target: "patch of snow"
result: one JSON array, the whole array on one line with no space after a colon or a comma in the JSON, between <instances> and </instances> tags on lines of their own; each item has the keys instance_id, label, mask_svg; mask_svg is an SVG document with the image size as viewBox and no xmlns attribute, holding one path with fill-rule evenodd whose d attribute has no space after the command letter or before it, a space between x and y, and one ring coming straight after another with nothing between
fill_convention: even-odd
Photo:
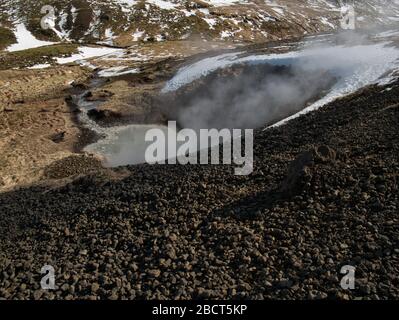
<instances>
[{"instance_id":1,"label":"patch of snow","mask_svg":"<svg viewBox=\"0 0 399 320\"><path fill-rule=\"evenodd\" d=\"M214 27L217 23L217 20L214 18L203 18L203 20L207 22L210 28L210 29L214 29Z\"/></svg>"},{"instance_id":2,"label":"patch of snow","mask_svg":"<svg viewBox=\"0 0 399 320\"><path fill-rule=\"evenodd\" d=\"M155 39L157 42L161 42L165 41L165 37L161 35L157 35L156 34Z\"/></svg>"},{"instance_id":3,"label":"patch of snow","mask_svg":"<svg viewBox=\"0 0 399 320\"><path fill-rule=\"evenodd\" d=\"M187 17L192 16L195 16L195 11L189 11L185 9L181 9L183 10L179 10Z\"/></svg>"},{"instance_id":4,"label":"patch of snow","mask_svg":"<svg viewBox=\"0 0 399 320\"><path fill-rule=\"evenodd\" d=\"M229 31L223 30L220 35L220 36L222 39L231 37L235 34Z\"/></svg>"},{"instance_id":5,"label":"patch of snow","mask_svg":"<svg viewBox=\"0 0 399 320\"><path fill-rule=\"evenodd\" d=\"M115 0L119 3L123 5L125 5L129 7L131 7L137 4L138 1L136 0Z\"/></svg>"},{"instance_id":6,"label":"patch of snow","mask_svg":"<svg viewBox=\"0 0 399 320\"><path fill-rule=\"evenodd\" d=\"M15 35L17 40L17 43L13 44L6 49L6 51L12 52L35 48L39 47L52 45L55 44L54 42L42 41L35 38L32 33L28 30L27 29L23 23L20 23L16 25Z\"/></svg>"},{"instance_id":7,"label":"patch of snow","mask_svg":"<svg viewBox=\"0 0 399 320\"><path fill-rule=\"evenodd\" d=\"M393 79L389 72L399 67L399 50L384 43L383 44L363 45L348 47L338 47L318 49L314 51L309 52L309 55L303 57L308 60L309 65L314 65L315 60L324 62L322 66L336 74L339 79L337 83L328 94L308 107L294 115L287 118L272 126L278 126L283 124L290 120L298 117L303 114L316 110L325 105L339 98L355 92L364 87L372 84L385 85L391 83Z\"/></svg>"},{"instance_id":8,"label":"patch of snow","mask_svg":"<svg viewBox=\"0 0 399 320\"><path fill-rule=\"evenodd\" d=\"M133 41L137 42L138 41L143 38L143 36L145 33L145 31L142 31L136 30L136 32L132 34Z\"/></svg>"},{"instance_id":9,"label":"patch of snow","mask_svg":"<svg viewBox=\"0 0 399 320\"><path fill-rule=\"evenodd\" d=\"M320 21L325 25L333 29L335 29L336 28L334 24L328 21L329 20L325 17L321 17Z\"/></svg>"},{"instance_id":10,"label":"patch of snow","mask_svg":"<svg viewBox=\"0 0 399 320\"><path fill-rule=\"evenodd\" d=\"M105 47L79 47L78 49L79 53L78 54L74 54L70 57L60 58L56 58L57 63L60 64L65 64L75 62L79 62L79 63L87 59L104 56L110 54L119 52L123 51L122 49L118 49Z\"/></svg>"},{"instance_id":11,"label":"patch of snow","mask_svg":"<svg viewBox=\"0 0 399 320\"><path fill-rule=\"evenodd\" d=\"M280 15L284 16L285 14L284 10L280 7L272 7L272 10L279 14Z\"/></svg>"},{"instance_id":12,"label":"patch of snow","mask_svg":"<svg viewBox=\"0 0 399 320\"><path fill-rule=\"evenodd\" d=\"M35 65L31 67L27 68L30 69L42 69L47 68L52 66L49 64L38 64L36 65Z\"/></svg>"},{"instance_id":13,"label":"patch of snow","mask_svg":"<svg viewBox=\"0 0 399 320\"><path fill-rule=\"evenodd\" d=\"M228 53L204 59L185 67L181 68L173 78L167 82L161 92L165 93L176 90L189 83L218 69L223 68L240 63L266 63L276 65L291 65L299 67L309 71L320 69L328 70L339 79L336 84L327 95L302 111L276 124L280 125L300 115L317 109L328 103L333 101L338 98L354 92L365 86L376 83L381 85L392 82L392 77L389 72L399 67L399 50L388 43L379 43L381 44L358 45L350 47L344 46L334 46L308 49L279 54L271 54L243 56L243 52L238 52Z\"/></svg>"},{"instance_id":14,"label":"patch of snow","mask_svg":"<svg viewBox=\"0 0 399 320\"><path fill-rule=\"evenodd\" d=\"M215 7L227 6L231 6L237 4L243 3L247 3L249 1L243 0L205 0L203 1Z\"/></svg>"},{"instance_id":15,"label":"patch of snow","mask_svg":"<svg viewBox=\"0 0 399 320\"><path fill-rule=\"evenodd\" d=\"M177 4L175 4L169 1L159 0L147 0L147 2L155 5L162 9L167 10L171 10L176 8L177 6Z\"/></svg>"},{"instance_id":16,"label":"patch of snow","mask_svg":"<svg viewBox=\"0 0 399 320\"><path fill-rule=\"evenodd\" d=\"M88 68L94 70L98 67L85 60L80 60L79 63L80 66Z\"/></svg>"},{"instance_id":17,"label":"patch of snow","mask_svg":"<svg viewBox=\"0 0 399 320\"><path fill-rule=\"evenodd\" d=\"M117 51L106 55L101 57L102 60L111 61L139 61L144 62L149 60L149 57L140 53L135 51L128 53L126 51L122 50L121 51Z\"/></svg>"},{"instance_id":18,"label":"patch of snow","mask_svg":"<svg viewBox=\"0 0 399 320\"><path fill-rule=\"evenodd\" d=\"M67 39L71 31L72 30L68 31L65 28L67 24L68 14L69 13L61 12L61 18L59 23L59 27L61 31L62 32L60 32L54 28L52 28L53 31L57 33L58 37L61 39Z\"/></svg>"},{"instance_id":19,"label":"patch of snow","mask_svg":"<svg viewBox=\"0 0 399 320\"><path fill-rule=\"evenodd\" d=\"M91 21L89 27L85 33L85 35L91 35L95 38L99 38L100 36L99 31L99 27L101 23L100 18L100 17L102 13L101 9L94 9L93 12L93 16Z\"/></svg>"},{"instance_id":20,"label":"patch of snow","mask_svg":"<svg viewBox=\"0 0 399 320\"><path fill-rule=\"evenodd\" d=\"M119 67L114 67L103 70L102 70L97 74L101 77L114 77L123 75L128 74L134 74L139 73L139 70L137 69L129 69L124 66L117 66Z\"/></svg>"},{"instance_id":21,"label":"patch of snow","mask_svg":"<svg viewBox=\"0 0 399 320\"><path fill-rule=\"evenodd\" d=\"M115 37L114 38L114 34L111 28L107 28L105 31L104 35L105 39L106 40L97 42L98 44L102 44L113 45L113 41Z\"/></svg>"},{"instance_id":22,"label":"patch of snow","mask_svg":"<svg viewBox=\"0 0 399 320\"><path fill-rule=\"evenodd\" d=\"M399 30L391 30L383 32L382 32L376 35L376 38L384 38L388 37L399 36Z\"/></svg>"},{"instance_id":23,"label":"patch of snow","mask_svg":"<svg viewBox=\"0 0 399 320\"><path fill-rule=\"evenodd\" d=\"M293 52L284 54L277 54L253 56L238 58L244 52L233 52L203 59L191 65L181 68L172 79L168 81L166 85L162 90L164 93L176 90L183 86L204 76L218 69L227 67L234 64L239 63L262 60L266 62L270 62L274 59L284 61L289 58L297 56L297 53Z\"/></svg>"}]
</instances>

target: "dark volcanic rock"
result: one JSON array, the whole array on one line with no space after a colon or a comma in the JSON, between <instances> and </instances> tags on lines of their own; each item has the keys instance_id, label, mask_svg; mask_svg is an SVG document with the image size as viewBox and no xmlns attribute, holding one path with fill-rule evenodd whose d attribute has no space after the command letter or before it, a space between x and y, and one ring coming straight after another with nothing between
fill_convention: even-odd
<instances>
[{"instance_id":1,"label":"dark volcanic rock","mask_svg":"<svg viewBox=\"0 0 399 320\"><path fill-rule=\"evenodd\" d=\"M50 138L53 142L58 143L62 142L64 140L65 136L65 133L67 132L58 132L60 133L53 134Z\"/></svg>"},{"instance_id":2,"label":"dark volcanic rock","mask_svg":"<svg viewBox=\"0 0 399 320\"><path fill-rule=\"evenodd\" d=\"M101 162L97 159L93 157L79 156L71 156L54 162L45 168L44 173L45 177L49 179L60 179L69 177L74 175L83 174L87 174L91 172L100 170L102 167Z\"/></svg>"},{"instance_id":3,"label":"dark volcanic rock","mask_svg":"<svg viewBox=\"0 0 399 320\"><path fill-rule=\"evenodd\" d=\"M290 165L288 170L288 174L285 180L282 185L281 189L282 193L290 195L300 193L307 183L309 183L311 179L311 167L314 166L314 153L311 151L307 151L300 154Z\"/></svg>"},{"instance_id":4,"label":"dark volcanic rock","mask_svg":"<svg viewBox=\"0 0 399 320\"><path fill-rule=\"evenodd\" d=\"M88 111L88 116L91 118L96 121L101 121L107 119L107 121L113 121L116 119L122 118L120 117L122 116L118 113L110 110L102 110L92 109Z\"/></svg>"},{"instance_id":5,"label":"dark volcanic rock","mask_svg":"<svg viewBox=\"0 0 399 320\"><path fill-rule=\"evenodd\" d=\"M93 91L88 91L84 96L85 100L93 102L94 101L103 101L107 100L107 98L111 97L115 94L107 90L97 90L99 91L91 92Z\"/></svg>"},{"instance_id":6,"label":"dark volcanic rock","mask_svg":"<svg viewBox=\"0 0 399 320\"><path fill-rule=\"evenodd\" d=\"M255 132L255 170L251 176L233 176L233 166L214 166L144 165L128 167L130 175L121 180L100 179L91 171L66 186L58 188L32 187L0 195L0 299L187 299L191 298L222 299L399 299L399 197L398 177L399 165L398 109L390 107L399 103L399 82L395 82L388 92L385 87L370 87L289 122L284 126ZM48 263L55 268L57 291L40 291L41 268ZM351 265L356 268L356 290L341 289L341 266ZM77 159L69 159L67 163L60 163L47 173L52 176L70 165L75 172L81 164ZM283 184L290 196L286 197L280 188Z\"/></svg>"},{"instance_id":7,"label":"dark volcanic rock","mask_svg":"<svg viewBox=\"0 0 399 320\"><path fill-rule=\"evenodd\" d=\"M285 195L289 195L290 196L296 194L301 193L306 186L311 182L312 176L312 171L314 167L317 162L325 164L329 162L335 161L336 157L336 152L328 146L323 145L316 148L313 148L309 151L303 152L289 165L288 173L286 178L282 184L281 188L281 192Z\"/></svg>"}]
</instances>

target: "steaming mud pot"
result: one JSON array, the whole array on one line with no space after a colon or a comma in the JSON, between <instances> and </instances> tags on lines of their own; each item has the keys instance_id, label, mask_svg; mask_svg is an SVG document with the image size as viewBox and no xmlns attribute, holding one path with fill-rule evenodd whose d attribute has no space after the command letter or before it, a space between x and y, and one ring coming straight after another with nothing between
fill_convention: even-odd
<instances>
[{"instance_id":1,"label":"steaming mud pot","mask_svg":"<svg viewBox=\"0 0 399 320\"><path fill-rule=\"evenodd\" d=\"M241 63L215 71L208 75L196 80L172 93L166 94L162 97L163 109L170 119L177 119L181 126L198 130L202 128L232 129L236 128L243 129L253 129L274 123L302 109L307 105L325 94L336 83L337 78L327 70L315 70L310 72L294 65L281 65L245 63Z\"/></svg>"},{"instance_id":2,"label":"steaming mud pot","mask_svg":"<svg viewBox=\"0 0 399 320\"><path fill-rule=\"evenodd\" d=\"M145 155L146 150L153 143L150 141L146 141L146 135L149 130L156 129L161 130L166 137L171 129L171 135L179 137L180 133L172 128L162 125L143 125L139 124L111 127L104 127L97 123L91 113L101 104L101 101L87 99L90 95L90 89L89 89L73 96L72 100L72 104L79 107L81 111L79 117L80 121L85 127L89 128L102 138L95 143L90 144L83 149L85 152L96 155L101 159L105 167L115 167L133 164L140 164L146 162ZM94 78L89 84L89 88L94 88L100 86L104 83L104 79L98 79ZM168 154L168 149L166 145L164 148L158 151L162 154ZM185 142L178 142L176 145L177 149ZM182 153L177 153L177 156L186 156ZM166 161L166 157L161 159Z\"/></svg>"},{"instance_id":3,"label":"steaming mud pot","mask_svg":"<svg viewBox=\"0 0 399 320\"><path fill-rule=\"evenodd\" d=\"M117 129L105 139L102 140L85 148L86 152L102 155L105 166L113 167L131 164L145 163L145 152L151 143L145 141L145 136L148 130L155 129L161 129L166 135L168 128L161 126L133 125Z\"/></svg>"},{"instance_id":4,"label":"steaming mud pot","mask_svg":"<svg viewBox=\"0 0 399 320\"><path fill-rule=\"evenodd\" d=\"M259 54L249 50L236 51L205 58L181 68L165 85L160 94L157 104L168 120L176 120L181 128L190 128L197 131L205 128L230 129L263 128L280 125L295 117L318 108L338 98L354 92L370 84L385 84L392 80L391 72L398 66L399 50L391 40L395 32L386 32L373 36L363 36L348 34L343 36L325 35L297 44L297 49L289 52ZM107 130L100 128L96 129L107 137L86 148L86 151L101 155L106 165L113 166L142 163L147 144L144 139L146 131L152 127L137 125L131 125Z\"/></svg>"},{"instance_id":5,"label":"steaming mud pot","mask_svg":"<svg viewBox=\"0 0 399 320\"><path fill-rule=\"evenodd\" d=\"M287 111L287 117L283 122L287 121L300 114L314 110L338 98L353 92L372 83L385 83L391 79L387 74L398 65L399 52L397 48L386 42L351 46L347 45L331 46L326 47L322 44L318 47L277 55L248 55L243 52L223 55L203 60L182 69L178 73L166 86L163 91L167 93L178 91L186 91L190 84L220 69L225 69L240 63L256 65L260 69L264 63L276 66L290 67L291 77L266 79L264 85L260 85L253 78L260 80L256 75L250 74L246 82L242 83L241 88L233 85L233 89L239 89L238 94L229 88L230 84L219 86L215 93L211 93L211 99L207 98L195 102L199 107L193 109L203 117L214 120L213 116L215 111L213 107L201 108L202 103L206 105L213 102L212 98L216 98L217 104L220 96L225 94L227 88L227 95L232 94L240 99L234 100L233 114L241 113L252 114L252 118L260 116L258 111L262 111L261 119L253 119L254 123L259 122L264 125L274 120L269 108L281 112ZM337 80L326 94L309 106L303 106L304 102L318 92L333 82L332 76ZM288 117L295 108L302 110L292 116ZM290 105L295 104L294 108L283 107L288 101ZM221 121L225 121L226 115L223 111ZM239 122L246 117L237 116ZM181 116L186 119L187 110ZM263 90L252 90L258 86ZM272 105L277 102L276 108Z\"/></svg>"},{"instance_id":6,"label":"steaming mud pot","mask_svg":"<svg viewBox=\"0 0 399 320\"><path fill-rule=\"evenodd\" d=\"M85 151L90 153L102 155L103 159L104 165L108 167L115 167L133 164L138 164L146 162L145 154L147 149L151 146L152 142L150 141L146 141L146 135L151 129L160 129L167 138L169 133L176 136L178 132L165 126L155 125L131 125L115 129L110 133L109 133L107 138L100 141L85 148ZM162 155L167 155L168 151L167 145L163 145L158 151ZM177 143L177 151L183 143ZM177 156L184 156L184 153L178 153ZM161 160L166 160L168 157L162 157ZM171 130L173 132L167 132Z\"/></svg>"}]
</instances>

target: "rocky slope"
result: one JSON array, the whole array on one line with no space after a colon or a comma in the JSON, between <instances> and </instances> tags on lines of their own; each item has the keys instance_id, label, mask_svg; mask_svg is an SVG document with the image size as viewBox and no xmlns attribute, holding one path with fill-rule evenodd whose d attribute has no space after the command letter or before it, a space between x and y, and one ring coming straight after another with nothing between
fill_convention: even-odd
<instances>
[{"instance_id":1,"label":"rocky slope","mask_svg":"<svg viewBox=\"0 0 399 320\"><path fill-rule=\"evenodd\" d=\"M65 186L51 189L36 187L0 195L0 297L8 299L147 299L230 298L335 299L397 299L399 295L398 172L399 168L398 131L399 81L384 87L370 87L290 122L284 126L255 133L255 172L249 177L234 176L229 166L167 166L140 166L128 168L130 175L119 181L111 181L99 175L85 176ZM55 267L57 290L45 292L39 288L40 270L45 263ZM356 290L343 290L340 286L342 265L356 266Z\"/></svg>"},{"instance_id":2,"label":"rocky slope","mask_svg":"<svg viewBox=\"0 0 399 320\"><path fill-rule=\"evenodd\" d=\"M397 65L395 82L379 86L370 86L331 103L317 111L297 118L280 127L255 130L255 173L246 177L237 177L230 166L133 166L105 170L97 158L77 153L98 137L80 119L87 114L73 104L84 93L83 103L97 104L91 113L102 133L121 123L159 123L166 114L154 109L153 99L166 99L158 93L184 68L211 57L247 51L247 55L292 52L304 45L302 35L336 30L340 22L340 1L315 0L241 1L220 0L170 1L101 0L43 1L3 0L0 6L0 99L0 299L186 299L190 298L377 299L399 298L398 169L398 123L399 87ZM230 76L246 74L244 66L236 65L220 69L206 77L201 77L172 94L172 98L187 102L194 96L211 96L203 85L230 82L233 92L243 80ZM398 22L398 1L356 1L357 22L359 27L384 26ZM300 84L300 92L318 83L318 90L290 103L300 110L336 82L323 64L317 78ZM272 70L278 76L290 74L290 67L263 67L247 69L252 85L260 90L264 72ZM40 290L41 266L51 264L56 270L56 291ZM51 3L58 9L54 30L42 30L40 7ZM356 290L350 291L340 288L341 267L348 264L356 267ZM398 46L398 30L366 35L369 40ZM370 57L362 62L374 83L383 68L370 68ZM352 33L342 47L357 46ZM275 113L272 122L287 117L286 113ZM383 59L385 50L381 48L374 60ZM222 99L235 99L227 90ZM317 43L322 38L310 36ZM330 40L336 47L340 41ZM248 42L255 44L242 48Z\"/></svg>"},{"instance_id":3,"label":"rocky slope","mask_svg":"<svg viewBox=\"0 0 399 320\"><path fill-rule=\"evenodd\" d=\"M280 0L276 1L244 0L156 0L145 1L141 0L114 0L110 1L94 0L45 0L23 0L4 0L0 5L0 34L3 34L0 49L16 41L14 34L18 37L17 26L22 23L39 39L56 41L62 38L66 40L103 43L111 45L127 46L139 41L157 41L191 39L219 40L241 42L257 42L319 32L335 30L340 26L341 8L347 1L327 0ZM398 1L380 0L355 1L358 27L393 24L398 21L399 5ZM44 15L40 11L43 5L53 5L56 9L56 18L53 30L41 30L40 21Z\"/></svg>"}]
</instances>

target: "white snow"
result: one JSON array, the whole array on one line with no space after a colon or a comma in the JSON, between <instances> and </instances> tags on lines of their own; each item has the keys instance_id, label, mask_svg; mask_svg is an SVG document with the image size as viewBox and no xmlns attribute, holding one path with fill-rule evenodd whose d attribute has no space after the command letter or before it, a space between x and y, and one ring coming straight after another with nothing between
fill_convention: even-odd
<instances>
[{"instance_id":1,"label":"white snow","mask_svg":"<svg viewBox=\"0 0 399 320\"><path fill-rule=\"evenodd\" d=\"M399 49L382 44L364 45L349 47L339 47L319 49L312 52L306 58L310 65L315 66L314 61L324 61L323 66L337 75L340 79L337 83L327 95L296 114L277 123L273 126L278 126L283 124L290 120L308 112L316 110L325 105L339 98L355 92L363 87L373 84L384 85L390 83L393 79L389 72L399 67Z\"/></svg>"},{"instance_id":2,"label":"white snow","mask_svg":"<svg viewBox=\"0 0 399 320\"><path fill-rule=\"evenodd\" d=\"M327 26L333 29L337 28L336 27L333 23L329 22L329 20L325 17L321 17L320 19L321 23L322 23Z\"/></svg>"},{"instance_id":3,"label":"white snow","mask_svg":"<svg viewBox=\"0 0 399 320\"><path fill-rule=\"evenodd\" d=\"M376 38L382 38L398 36L399 38L399 30L391 30L383 32L382 32L376 35Z\"/></svg>"},{"instance_id":4,"label":"white snow","mask_svg":"<svg viewBox=\"0 0 399 320\"><path fill-rule=\"evenodd\" d=\"M137 2L137 0L118 0L116 1L123 5L130 6L128 7L134 6Z\"/></svg>"},{"instance_id":5,"label":"white snow","mask_svg":"<svg viewBox=\"0 0 399 320\"><path fill-rule=\"evenodd\" d=\"M385 75L392 70L399 67L399 50L388 43L378 43L380 44L359 45L350 47L344 46L338 46L315 48L280 54L256 55L242 56L243 52L238 52L228 53L204 59L180 69L174 77L168 81L162 91L164 93L176 90L185 85L220 68L224 68L237 63L267 63L277 65L291 65L298 66L309 71L320 69L328 70L340 79L329 93L324 97L295 115L283 120L275 125L280 125L291 119L308 112L317 109L339 97L352 93L365 86L375 83L381 84L390 82L391 78Z\"/></svg>"},{"instance_id":6,"label":"white snow","mask_svg":"<svg viewBox=\"0 0 399 320\"><path fill-rule=\"evenodd\" d=\"M106 38L102 41L97 42L98 44L102 44L113 45L113 41L115 38L114 34L111 28L107 28L104 33L104 38Z\"/></svg>"},{"instance_id":7,"label":"white snow","mask_svg":"<svg viewBox=\"0 0 399 320\"><path fill-rule=\"evenodd\" d=\"M210 28L210 29L214 29L214 27L217 23L217 20L214 18L203 18L203 20L207 22Z\"/></svg>"},{"instance_id":8,"label":"white snow","mask_svg":"<svg viewBox=\"0 0 399 320\"><path fill-rule=\"evenodd\" d=\"M79 47L78 49L79 53L78 54L74 54L70 57L61 58L57 58L56 60L58 64L65 64L74 62L78 62L86 60L91 58L104 56L109 54L118 53L124 51L121 49L112 48L104 47Z\"/></svg>"},{"instance_id":9,"label":"white snow","mask_svg":"<svg viewBox=\"0 0 399 320\"><path fill-rule=\"evenodd\" d=\"M124 66L119 66L117 67L113 67L103 70L102 70L97 74L101 77L114 77L127 74L134 74L139 73L139 70L137 69L131 69L127 68Z\"/></svg>"},{"instance_id":10,"label":"white snow","mask_svg":"<svg viewBox=\"0 0 399 320\"><path fill-rule=\"evenodd\" d=\"M146 2L153 4L157 6L162 9L167 10L171 10L176 8L177 6L177 4L175 4L169 1L159 0L147 0Z\"/></svg>"},{"instance_id":11,"label":"white snow","mask_svg":"<svg viewBox=\"0 0 399 320\"><path fill-rule=\"evenodd\" d=\"M249 1L243 0L205 0L203 1L215 7L226 6L230 6L241 3L245 3Z\"/></svg>"},{"instance_id":12,"label":"white snow","mask_svg":"<svg viewBox=\"0 0 399 320\"><path fill-rule=\"evenodd\" d=\"M223 30L220 34L220 36L222 39L231 37L235 34L230 31Z\"/></svg>"},{"instance_id":13,"label":"white snow","mask_svg":"<svg viewBox=\"0 0 399 320\"><path fill-rule=\"evenodd\" d=\"M132 36L133 40L134 41L136 42L143 38L143 35L146 33L143 31L136 30L133 34Z\"/></svg>"},{"instance_id":14,"label":"white snow","mask_svg":"<svg viewBox=\"0 0 399 320\"><path fill-rule=\"evenodd\" d=\"M285 14L284 9L280 7L272 7L272 10L279 14L280 15L284 16Z\"/></svg>"},{"instance_id":15,"label":"white snow","mask_svg":"<svg viewBox=\"0 0 399 320\"><path fill-rule=\"evenodd\" d=\"M16 25L15 35L17 40L17 43L13 44L6 49L7 51L11 52L29 49L35 48L43 46L53 45L55 43L51 42L43 41L36 39L30 31L26 29L25 25L22 23L20 23Z\"/></svg>"},{"instance_id":16,"label":"white snow","mask_svg":"<svg viewBox=\"0 0 399 320\"><path fill-rule=\"evenodd\" d=\"M191 65L181 68L172 79L168 81L162 92L168 92L176 90L182 86L200 78L218 69L226 67L233 64L252 61L262 60L270 62L274 59L279 60L284 60L295 56L298 54L293 52L285 54L277 54L253 56L249 56L238 58L244 52L233 52L203 59Z\"/></svg>"},{"instance_id":17,"label":"white snow","mask_svg":"<svg viewBox=\"0 0 399 320\"><path fill-rule=\"evenodd\" d=\"M38 64L33 66L28 68L29 69L42 69L47 68L51 66L50 64Z\"/></svg>"}]
</instances>

